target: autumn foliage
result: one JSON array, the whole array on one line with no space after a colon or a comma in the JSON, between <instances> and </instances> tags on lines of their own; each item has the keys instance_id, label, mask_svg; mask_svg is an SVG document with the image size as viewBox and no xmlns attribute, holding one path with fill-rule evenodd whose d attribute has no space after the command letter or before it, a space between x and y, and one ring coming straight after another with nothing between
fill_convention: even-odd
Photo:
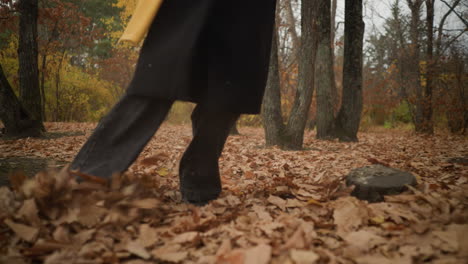
<instances>
[{"instance_id":1,"label":"autumn foliage","mask_svg":"<svg viewBox=\"0 0 468 264\"><path fill-rule=\"evenodd\" d=\"M0 263L20 263L31 260L47 263L68 263L75 261L82 263L268 263L463 263L468 260L468 243L465 235L468 230L468 174L466 160L463 156L468 146L462 137L449 136L419 137L407 132L382 132L360 133L360 143L344 143L316 140L313 133L306 134L305 150L295 152L283 151L277 148L264 148L262 129L245 128L240 131L242 135L231 137L228 141L220 162L223 186L222 197L201 208L182 203L178 189L177 162L190 140L191 131L188 126L164 125L132 167L123 175L116 175L108 182L80 174L52 171L39 173L30 179L18 174L11 176L12 189L0 188L0 228L5 231L0 233ZM344 176L352 169L376 163L383 164L411 172L418 178L418 186L401 195L385 197L385 202L370 204L350 196L351 188L344 185ZM0 141L0 158L22 156L41 158L48 157L69 162L92 131L93 124L49 123L46 130L54 132L68 132L85 131L83 135L62 137L55 139L23 139L11 141ZM75 176L85 181L76 183Z\"/></svg>"}]
</instances>

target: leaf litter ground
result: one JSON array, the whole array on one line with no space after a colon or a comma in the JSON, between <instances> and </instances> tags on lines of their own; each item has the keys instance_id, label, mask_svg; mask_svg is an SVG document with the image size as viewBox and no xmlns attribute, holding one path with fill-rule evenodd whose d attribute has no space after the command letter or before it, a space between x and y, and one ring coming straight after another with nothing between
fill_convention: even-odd
<instances>
[{"instance_id":1,"label":"leaf litter ground","mask_svg":"<svg viewBox=\"0 0 468 264\"><path fill-rule=\"evenodd\" d=\"M0 263L186 263L437 263L468 263L468 167L466 163L453 161L466 161L468 146L467 138L445 135L422 137L406 132L388 132L360 133L360 143L344 143L314 140L314 133L306 133L305 151L283 151L277 148L265 148L262 129L241 128L241 136L230 136L220 161L223 189L221 197L202 208L182 203L178 189L178 161L191 138L189 126L164 125L125 175L116 175L108 182L86 175L78 175L86 180L80 183L75 182L76 174L69 174L66 170L42 172L28 178L19 172L10 176L11 188L0 187ZM369 204L349 196L351 189L344 185L344 177L352 169L377 163L412 172L418 179L418 186L400 195L386 197L385 202ZM93 124L61 123L47 124L48 130L64 132L85 131L85 135L74 135L51 139L0 140L0 158L18 157L43 158L69 162L92 131Z\"/></svg>"}]
</instances>

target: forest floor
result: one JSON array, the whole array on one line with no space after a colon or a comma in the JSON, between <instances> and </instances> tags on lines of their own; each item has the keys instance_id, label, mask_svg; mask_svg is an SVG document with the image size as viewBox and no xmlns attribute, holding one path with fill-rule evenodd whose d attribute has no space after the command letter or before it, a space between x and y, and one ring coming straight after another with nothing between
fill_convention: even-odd
<instances>
[{"instance_id":1,"label":"forest floor","mask_svg":"<svg viewBox=\"0 0 468 264\"><path fill-rule=\"evenodd\" d=\"M422 137L409 132L392 130L359 133L359 143L344 143L316 140L314 132L306 132L304 151L283 151L277 148L265 148L262 128L240 128L241 135L229 137L220 162L223 186L221 197L205 206L199 207L182 203L178 189L178 161L191 138L190 127L165 124L125 175L115 175L110 183L84 175L85 181L78 184L66 171L41 173L29 178L19 172L10 176L11 188L0 187L0 263L163 263L380 263L468 263L468 139L459 136L441 135ZM38 139L0 140L0 159L46 159L61 164L69 162L92 131L93 124L63 123L49 123L46 128L53 133L64 133L61 137ZM411 172L418 178L418 185L402 194L385 197L385 202L367 203L350 196L351 189L344 185L344 178L350 170L376 163Z\"/></svg>"}]
</instances>

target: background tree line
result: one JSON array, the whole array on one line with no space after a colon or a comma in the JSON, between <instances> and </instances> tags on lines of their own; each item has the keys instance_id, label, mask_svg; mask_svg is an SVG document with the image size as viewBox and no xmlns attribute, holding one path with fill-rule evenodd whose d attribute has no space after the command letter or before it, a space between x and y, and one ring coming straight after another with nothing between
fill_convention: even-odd
<instances>
[{"instance_id":1,"label":"background tree line","mask_svg":"<svg viewBox=\"0 0 468 264\"><path fill-rule=\"evenodd\" d=\"M46 0L20 1L2 0L0 4L0 75L1 84L0 101L0 116L9 134L38 135L43 130L42 121L97 121L111 107L124 91L133 73L134 64L138 54L138 48L122 45L116 45L124 26L129 18L136 1L64 0Z\"/></svg>"},{"instance_id":2,"label":"background tree line","mask_svg":"<svg viewBox=\"0 0 468 264\"><path fill-rule=\"evenodd\" d=\"M267 145L277 145L289 149L301 149L306 128L317 127L317 138L356 141L359 128L375 125L394 127L402 124L413 127L416 132L431 134L437 128L447 127L454 133L465 133L468 123L468 99L466 94L468 53L466 42L468 7L462 0L389 0L391 12L386 16L383 25L372 29L364 38L363 11L366 7L361 0L344 0L344 17L337 16L337 7L342 3L336 0L278 0L275 32L271 56L270 73L261 116L244 116L239 122L245 125L264 125ZM8 132L13 135L39 135L43 129L42 121L96 121L115 103L131 79L139 48L116 43L134 8L136 0L36 0L26 1L1 0L0 6L0 116ZM171 120L184 120L193 107L188 104L177 104L170 115ZM461 28L446 27L449 19L456 19Z\"/></svg>"}]
</instances>

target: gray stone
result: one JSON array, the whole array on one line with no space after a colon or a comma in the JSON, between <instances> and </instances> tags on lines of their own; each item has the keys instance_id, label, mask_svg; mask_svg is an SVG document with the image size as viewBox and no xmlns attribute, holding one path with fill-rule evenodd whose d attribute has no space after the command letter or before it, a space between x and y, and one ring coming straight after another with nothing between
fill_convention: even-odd
<instances>
[{"instance_id":1,"label":"gray stone","mask_svg":"<svg viewBox=\"0 0 468 264\"><path fill-rule=\"evenodd\" d=\"M355 169L346 176L346 185L355 185L355 188L351 194L359 199L371 202L380 202L384 200L384 195L395 195L407 190L406 185L416 185L417 183L416 178L411 173L380 165L372 165Z\"/></svg>"}]
</instances>

